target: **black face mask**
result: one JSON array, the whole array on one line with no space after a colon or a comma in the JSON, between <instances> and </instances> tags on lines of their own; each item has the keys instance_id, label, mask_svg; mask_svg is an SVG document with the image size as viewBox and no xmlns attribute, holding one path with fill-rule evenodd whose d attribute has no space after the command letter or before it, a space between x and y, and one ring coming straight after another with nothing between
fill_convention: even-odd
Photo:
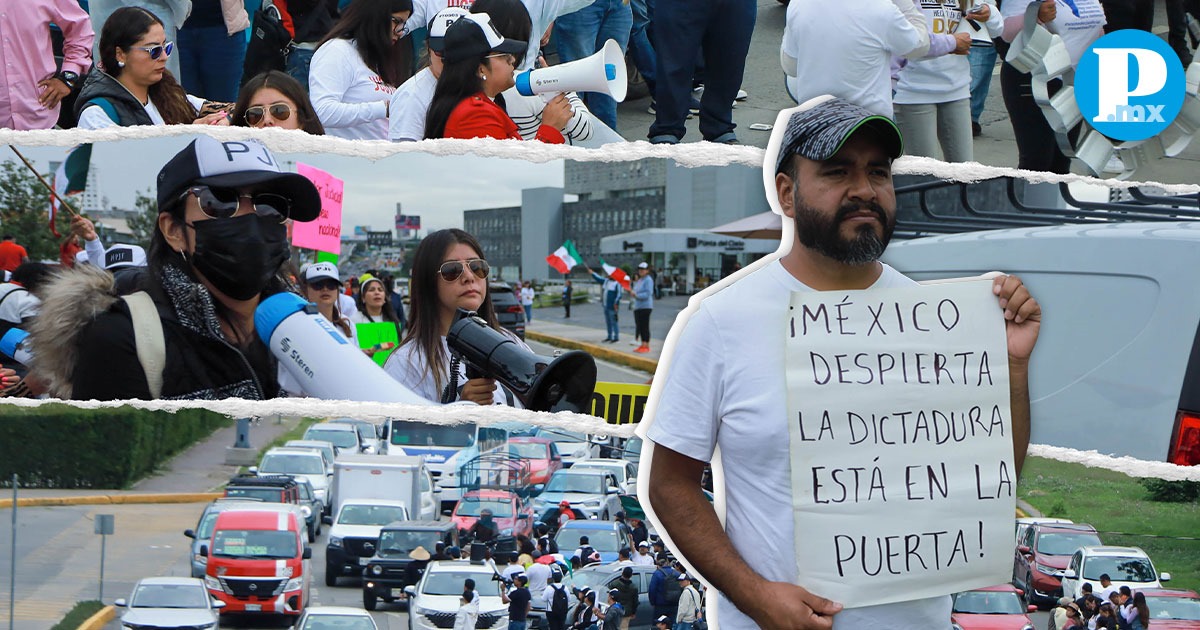
<instances>
[{"instance_id":1,"label":"black face mask","mask_svg":"<svg viewBox=\"0 0 1200 630\"><path fill-rule=\"evenodd\" d=\"M261 217L252 213L238 217L206 220L188 224L196 233L195 250L191 257L192 265L220 292L236 300L248 300L259 295L289 256L285 225L281 224L278 217Z\"/></svg>"}]
</instances>

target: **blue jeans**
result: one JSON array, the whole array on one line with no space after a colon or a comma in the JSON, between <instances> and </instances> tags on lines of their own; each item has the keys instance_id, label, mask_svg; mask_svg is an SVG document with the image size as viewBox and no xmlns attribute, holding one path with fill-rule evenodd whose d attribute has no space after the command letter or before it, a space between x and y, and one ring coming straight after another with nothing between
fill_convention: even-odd
<instances>
[{"instance_id":1,"label":"blue jeans","mask_svg":"<svg viewBox=\"0 0 1200 630\"><path fill-rule=\"evenodd\" d=\"M654 0L631 0L633 23L630 33L628 50L634 64L650 91L653 98L655 90L655 68L657 62L650 29L653 22L654 8Z\"/></svg>"},{"instance_id":2,"label":"blue jeans","mask_svg":"<svg viewBox=\"0 0 1200 630\"><path fill-rule=\"evenodd\" d=\"M553 30L560 61L564 63L585 58L599 51L609 39L616 40L623 54L627 48L633 23L633 15L630 5L622 0L595 0L592 4L572 13L556 18ZM613 130L617 130L617 102L604 93L588 92L582 94L589 111Z\"/></svg>"},{"instance_id":3,"label":"blue jeans","mask_svg":"<svg viewBox=\"0 0 1200 630\"><path fill-rule=\"evenodd\" d=\"M532 321L532 305L523 305L526 317L526 321L528 322Z\"/></svg>"},{"instance_id":4,"label":"blue jeans","mask_svg":"<svg viewBox=\"0 0 1200 630\"><path fill-rule=\"evenodd\" d=\"M997 51L993 45L976 42L971 45L968 55L971 73L970 95L971 107L971 118L973 122L978 122L988 95L993 72L997 58Z\"/></svg>"},{"instance_id":5,"label":"blue jeans","mask_svg":"<svg viewBox=\"0 0 1200 630\"><path fill-rule=\"evenodd\" d=\"M605 320L607 332L607 338L616 342L619 338L618 318L616 309L612 307L604 307Z\"/></svg>"},{"instance_id":6,"label":"blue jeans","mask_svg":"<svg viewBox=\"0 0 1200 630\"><path fill-rule=\"evenodd\" d=\"M510 621L508 626L508 630L526 630L528 622L526 621Z\"/></svg>"},{"instance_id":7,"label":"blue jeans","mask_svg":"<svg viewBox=\"0 0 1200 630\"><path fill-rule=\"evenodd\" d=\"M697 49L702 52L705 89L701 101L699 128L704 140L731 140L736 126L732 119L733 104L742 81L756 17L756 3L751 0L711 0L704 2L689 0L657 0L655 18L655 41L657 57L656 77L656 119L649 131L649 138L671 136L678 140L683 138L697 64Z\"/></svg>"},{"instance_id":8,"label":"blue jeans","mask_svg":"<svg viewBox=\"0 0 1200 630\"><path fill-rule=\"evenodd\" d=\"M294 48L289 54L287 59L286 66L287 74L294 78L307 90L310 64L315 51L306 49Z\"/></svg>"},{"instance_id":9,"label":"blue jeans","mask_svg":"<svg viewBox=\"0 0 1200 630\"><path fill-rule=\"evenodd\" d=\"M247 41L245 31L228 35L224 26L211 27L185 27L178 30L176 53L180 58L181 73L180 82L188 93L211 101L232 102L237 100L247 47Z\"/></svg>"}]
</instances>

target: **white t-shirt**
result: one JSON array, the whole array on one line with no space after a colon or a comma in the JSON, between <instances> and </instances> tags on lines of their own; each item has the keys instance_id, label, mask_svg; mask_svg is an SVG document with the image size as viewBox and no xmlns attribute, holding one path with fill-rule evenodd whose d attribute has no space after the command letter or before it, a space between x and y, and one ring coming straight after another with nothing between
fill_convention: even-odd
<instances>
[{"instance_id":1,"label":"white t-shirt","mask_svg":"<svg viewBox=\"0 0 1200 630\"><path fill-rule=\"evenodd\" d=\"M418 141L424 138L425 125L428 111L437 83L437 79L428 66L410 78L395 91L392 97L388 137L392 141Z\"/></svg>"},{"instance_id":2,"label":"white t-shirt","mask_svg":"<svg viewBox=\"0 0 1200 630\"><path fill-rule=\"evenodd\" d=\"M111 119L100 105L90 105L81 112L78 121L77 128L91 130L117 126L118 122ZM153 125L166 125L165 120L152 101L148 100L144 107L151 120ZM188 102L198 111L202 108L205 100L191 95L187 95Z\"/></svg>"},{"instance_id":3,"label":"white t-shirt","mask_svg":"<svg viewBox=\"0 0 1200 630\"><path fill-rule=\"evenodd\" d=\"M17 284L9 283L0 284L0 309L0 320L13 324L20 325L23 319L37 316L40 310L40 300L30 292Z\"/></svg>"},{"instance_id":4,"label":"white t-shirt","mask_svg":"<svg viewBox=\"0 0 1200 630\"><path fill-rule=\"evenodd\" d=\"M327 42L314 53L311 61L309 78L310 94L315 111L328 135L349 139L383 140L388 137L387 107L395 88L383 82L379 75L366 66L357 50L354 39L335 39Z\"/></svg>"},{"instance_id":5,"label":"white t-shirt","mask_svg":"<svg viewBox=\"0 0 1200 630\"><path fill-rule=\"evenodd\" d=\"M921 35L891 0L859 0L852 2L831 4L817 0L799 0L788 4L782 47L783 54L797 61L794 72L788 72L788 89L799 103L823 94L832 94L857 104L876 114L891 116L893 112L891 94L890 57L907 55L921 45Z\"/></svg>"},{"instance_id":6,"label":"white t-shirt","mask_svg":"<svg viewBox=\"0 0 1200 630\"><path fill-rule=\"evenodd\" d=\"M785 360L783 338L791 292L811 290L784 269L780 262L774 261L701 302L675 343L667 373L656 376L665 383L653 418L645 418L639 431L644 437L694 459L710 462L718 445L724 480L725 530L743 559L767 580L797 583L790 467L790 442L784 371ZM834 616L834 630L892 630L896 628L947 628L951 610L950 596L845 610ZM721 593L718 619L721 630L755 629L756 625ZM873 288L910 286L915 283L887 265Z\"/></svg>"},{"instance_id":7,"label":"white t-shirt","mask_svg":"<svg viewBox=\"0 0 1200 630\"><path fill-rule=\"evenodd\" d=\"M550 600L545 600L544 595L545 591L552 576L552 570L549 565L535 562L525 570L528 580L528 588L531 594L532 599L531 603L533 608L540 609L546 608Z\"/></svg>"},{"instance_id":8,"label":"white t-shirt","mask_svg":"<svg viewBox=\"0 0 1200 630\"><path fill-rule=\"evenodd\" d=\"M967 55L948 54L935 57L910 60L898 74L892 103L903 104L946 103L970 98L970 64ZM926 0L916 3L926 18L926 25L931 35L952 35L959 31L962 15L958 0Z\"/></svg>"},{"instance_id":9,"label":"white t-shirt","mask_svg":"<svg viewBox=\"0 0 1200 630\"><path fill-rule=\"evenodd\" d=\"M1056 19L1044 26L1053 33L1060 35L1072 59L1072 65L1077 64L1085 51L1093 42L1104 34L1103 28L1106 23L1105 11L1098 0L1073 0L1079 14L1075 15L1070 6L1062 0L1057 0L1056 5ZM1024 16L1027 7L1034 0L1006 0L1001 10L1003 17ZM1024 37L1019 33L1012 43L1012 50L1024 45Z\"/></svg>"},{"instance_id":10,"label":"white t-shirt","mask_svg":"<svg viewBox=\"0 0 1200 630\"><path fill-rule=\"evenodd\" d=\"M420 352L416 343L411 341L402 344L389 356L384 365L385 371L400 383L419 396L436 403L441 403L442 390L437 387L432 371L427 366L426 360ZM494 393L494 404L508 404L506 392L497 381ZM467 365L461 361L459 368L459 388L467 381ZM441 341L446 358L445 371L449 373L450 361L450 353L445 337L441 337ZM531 350L515 336L506 334L527 350ZM523 408L519 400L513 397L513 407Z\"/></svg>"},{"instance_id":11,"label":"white t-shirt","mask_svg":"<svg viewBox=\"0 0 1200 630\"><path fill-rule=\"evenodd\" d=\"M534 289L531 287L522 287L520 294L521 301L523 305L531 306L533 304L535 293Z\"/></svg>"}]
</instances>

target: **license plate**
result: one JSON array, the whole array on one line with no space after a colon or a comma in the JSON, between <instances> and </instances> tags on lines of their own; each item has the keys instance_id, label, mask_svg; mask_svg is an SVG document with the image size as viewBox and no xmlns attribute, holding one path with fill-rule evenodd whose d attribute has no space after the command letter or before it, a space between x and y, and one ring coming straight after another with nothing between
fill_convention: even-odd
<instances>
[{"instance_id":1,"label":"license plate","mask_svg":"<svg viewBox=\"0 0 1200 630\"><path fill-rule=\"evenodd\" d=\"M261 612L262 608L261 604L245 604L245 612Z\"/></svg>"},{"instance_id":2,"label":"license plate","mask_svg":"<svg viewBox=\"0 0 1200 630\"><path fill-rule=\"evenodd\" d=\"M361 566L365 566L369 564L370 560L371 559L366 557L362 557L360 558L359 559L359 565Z\"/></svg>"}]
</instances>

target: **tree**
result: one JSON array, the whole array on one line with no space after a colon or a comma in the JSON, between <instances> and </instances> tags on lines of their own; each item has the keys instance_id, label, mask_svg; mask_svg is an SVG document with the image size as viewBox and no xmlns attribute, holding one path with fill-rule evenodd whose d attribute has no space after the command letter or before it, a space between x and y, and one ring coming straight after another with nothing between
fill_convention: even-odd
<instances>
[{"instance_id":1,"label":"tree","mask_svg":"<svg viewBox=\"0 0 1200 630\"><path fill-rule=\"evenodd\" d=\"M24 165L16 161L7 160L0 164L0 232L14 236L15 240L27 249L31 261L46 260L57 261L59 257L59 245L62 239L54 236L49 227L49 215L50 193ZM61 207L56 219L57 230L64 238L70 231L70 213Z\"/></svg>"},{"instance_id":2,"label":"tree","mask_svg":"<svg viewBox=\"0 0 1200 630\"><path fill-rule=\"evenodd\" d=\"M148 188L145 192L137 192L135 202L135 208L141 212L130 216L127 224L134 238L135 243L148 250L153 233L158 229L157 224L159 212L157 201L152 195L152 190Z\"/></svg>"}]
</instances>

